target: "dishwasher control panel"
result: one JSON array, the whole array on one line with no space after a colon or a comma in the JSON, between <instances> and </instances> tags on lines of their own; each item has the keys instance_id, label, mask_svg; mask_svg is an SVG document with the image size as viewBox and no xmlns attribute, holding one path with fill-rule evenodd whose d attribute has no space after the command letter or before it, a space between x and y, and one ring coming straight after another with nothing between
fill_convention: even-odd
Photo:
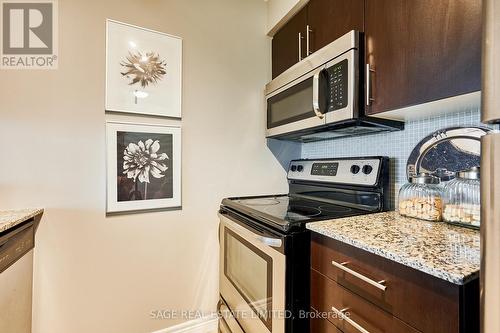
<instances>
[{"instance_id":1,"label":"dishwasher control panel","mask_svg":"<svg viewBox=\"0 0 500 333\"><path fill-rule=\"evenodd\" d=\"M0 239L0 273L4 271L34 247L34 230L33 221L29 221L13 229L9 230L4 234L1 234Z\"/></svg>"}]
</instances>

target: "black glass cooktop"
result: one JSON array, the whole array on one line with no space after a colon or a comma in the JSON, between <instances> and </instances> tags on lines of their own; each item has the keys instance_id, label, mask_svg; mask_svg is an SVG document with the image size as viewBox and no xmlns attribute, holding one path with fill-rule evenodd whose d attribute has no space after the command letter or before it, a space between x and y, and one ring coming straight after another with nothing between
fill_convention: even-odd
<instances>
[{"instance_id":1,"label":"black glass cooktop","mask_svg":"<svg viewBox=\"0 0 500 333\"><path fill-rule=\"evenodd\" d=\"M357 209L348 207L324 202L285 195L280 195L276 196L268 196L224 199L221 206L253 218L261 222L284 231L288 231L295 227L300 227L309 222L364 214L367 212Z\"/></svg>"}]
</instances>

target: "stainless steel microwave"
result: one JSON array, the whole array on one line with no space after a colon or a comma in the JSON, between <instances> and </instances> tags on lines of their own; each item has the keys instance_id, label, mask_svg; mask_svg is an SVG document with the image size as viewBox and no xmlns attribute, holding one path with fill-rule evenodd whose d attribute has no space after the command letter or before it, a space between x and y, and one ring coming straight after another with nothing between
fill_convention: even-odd
<instances>
[{"instance_id":1,"label":"stainless steel microwave","mask_svg":"<svg viewBox=\"0 0 500 333\"><path fill-rule=\"evenodd\" d=\"M402 129L403 123L388 120L364 116L363 92L365 88L362 76L364 76L363 67L359 65L361 57L360 46L360 33L356 31L351 31L294 65L267 84L265 90L267 105L267 137L306 141L311 141L391 130L397 130Z\"/></svg>"}]
</instances>

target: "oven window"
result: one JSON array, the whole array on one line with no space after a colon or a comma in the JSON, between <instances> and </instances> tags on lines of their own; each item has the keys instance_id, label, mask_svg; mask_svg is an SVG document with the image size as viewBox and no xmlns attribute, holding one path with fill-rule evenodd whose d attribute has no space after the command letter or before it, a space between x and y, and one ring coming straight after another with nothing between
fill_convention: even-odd
<instances>
[{"instance_id":1,"label":"oven window","mask_svg":"<svg viewBox=\"0 0 500 333\"><path fill-rule=\"evenodd\" d=\"M225 228L225 244L224 273L248 304L252 308L270 331L272 328L272 317L271 313L272 307L272 258L267 255L235 233L227 228Z\"/></svg>"},{"instance_id":2,"label":"oven window","mask_svg":"<svg viewBox=\"0 0 500 333\"><path fill-rule=\"evenodd\" d=\"M268 99L267 103L268 111L268 128L271 128L300 120L306 119L315 116L312 105L313 88L312 85L312 77L298 84L293 86L286 90Z\"/></svg>"}]
</instances>

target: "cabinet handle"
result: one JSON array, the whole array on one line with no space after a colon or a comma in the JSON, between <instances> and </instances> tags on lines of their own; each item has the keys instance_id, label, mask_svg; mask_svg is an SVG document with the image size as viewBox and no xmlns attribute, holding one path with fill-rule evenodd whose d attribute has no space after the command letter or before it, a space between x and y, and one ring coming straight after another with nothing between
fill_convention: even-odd
<instances>
[{"instance_id":1,"label":"cabinet handle","mask_svg":"<svg viewBox=\"0 0 500 333\"><path fill-rule=\"evenodd\" d=\"M309 25L306 25L306 57L313 53L313 52L310 51L310 34L312 31Z\"/></svg>"},{"instance_id":2,"label":"cabinet handle","mask_svg":"<svg viewBox=\"0 0 500 333\"><path fill-rule=\"evenodd\" d=\"M371 333L365 329L360 325L348 317L345 313L345 312L349 310L349 308L345 308L341 310L339 310L334 307L332 307L332 311L338 315L336 316L339 316L341 320L345 320L347 322L352 326L358 330L359 332L366 333Z\"/></svg>"},{"instance_id":3,"label":"cabinet handle","mask_svg":"<svg viewBox=\"0 0 500 333\"><path fill-rule=\"evenodd\" d=\"M373 73L375 72L372 68L371 70L370 64L366 64L366 105L369 106L370 106L372 101L374 100L371 96L371 75L372 71Z\"/></svg>"},{"instance_id":4,"label":"cabinet handle","mask_svg":"<svg viewBox=\"0 0 500 333\"><path fill-rule=\"evenodd\" d=\"M385 292L385 291L387 287L384 285L386 281L384 280L379 281L375 281L351 269L345 266L350 263L348 262L338 263L334 261L332 261L332 265L344 271L345 272L350 274L371 285Z\"/></svg>"},{"instance_id":5,"label":"cabinet handle","mask_svg":"<svg viewBox=\"0 0 500 333\"><path fill-rule=\"evenodd\" d=\"M302 38L302 34L300 31L298 34L298 61L300 62L302 59L301 45L303 37Z\"/></svg>"}]
</instances>

